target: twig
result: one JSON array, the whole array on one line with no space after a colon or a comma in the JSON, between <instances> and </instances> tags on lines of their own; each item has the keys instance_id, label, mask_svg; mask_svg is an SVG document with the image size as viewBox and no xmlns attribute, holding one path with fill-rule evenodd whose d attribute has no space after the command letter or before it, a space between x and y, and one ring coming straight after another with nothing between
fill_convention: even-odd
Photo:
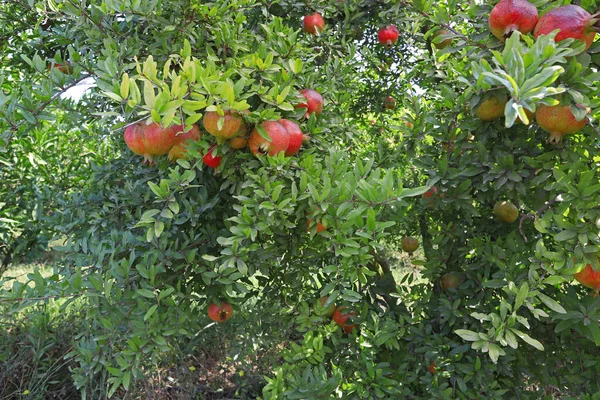
<instances>
[{"instance_id":1,"label":"twig","mask_svg":"<svg viewBox=\"0 0 600 400\"><path fill-rule=\"evenodd\" d=\"M523 222L528 219L535 220L536 217L539 217L553 205L558 199L560 195L558 195L552 199L553 200L548 201L539 209L533 214L532 213L522 214L520 219L519 226L519 231L525 242L529 242L523 231Z\"/></svg>"}]
</instances>

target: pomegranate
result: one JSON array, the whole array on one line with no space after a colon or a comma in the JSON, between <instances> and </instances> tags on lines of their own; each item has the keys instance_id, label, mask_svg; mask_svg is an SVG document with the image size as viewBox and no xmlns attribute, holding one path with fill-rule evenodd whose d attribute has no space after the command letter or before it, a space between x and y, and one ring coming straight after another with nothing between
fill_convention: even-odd
<instances>
[{"instance_id":1,"label":"pomegranate","mask_svg":"<svg viewBox=\"0 0 600 400\"><path fill-rule=\"evenodd\" d=\"M326 231L327 229L319 220L317 223L317 227L316 232L319 233L323 231ZM311 231L310 230L310 226L312 225L313 221L313 219L312 218L307 220L307 230Z\"/></svg>"},{"instance_id":2,"label":"pomegranate","mask_svg":"<svg viewBox=\"0 0 600 400\"><path fill-rule=\"evenodd\" d=\"M197 125L192 125L192 128L188 132L184 132L184 125L176 125L176 130L179 134L175 136L174 145L169 152L168 156L169 160L174 160L184 158L186 158L186 148L187 144L193 141L197 141L202 135Z\"/></svg>"},{"instance_id":3,"label":"pomegranate","mask_svg":"<svg viewBox=\"0 0 600 400\"><path fill-rule=\"evenodd\" d=\"M432 38L433 44L436 48L436 49L440 50L445 48L452 44L452 39L444 39L437 43L435 42L435 38L439 37L437 36L448 35L452 33L449 30L445 29L439 29L433 34Z\"/></svg>"},{"instance_id":4,"label":"pomegranate","mask_svg":"<svg viewBox=\"0 0 600 400\"><path fill-rule=\"evenodd\" d=\"M306 15L303 20L303 30L308 33L314 34L318 34L324 30L326 24L322 16L318 13L315 13L311 15Z\"/></svg>"},{"instance_id":5,"label":"pomegranate","mask_svg":"<svg viewBox=\"0 0 600 400\"><path fill-rule=\"evenodd\" d=\"M390 96L388 96L385 100L385 107L388 109L394 109L396 106L396 101L394 97Z\"/></svg>"},{"instance_id":6,"label":"pomegranate","mask_svg":"<svg viewBox=\"0 0 600 400\"><path fill-rule=\"evenodd\" d=\"M65 74L69 75L73 73L73 66L69 63L59 63L53 62L55 63L51 63L48 67L48 70L55 69Z\"/></svg>"},{"instance_id":7,"label":"pomegranate","mask_svg":"<svg viewBox=\"0 0 600 400\"><path fill-rule=\"evenodd\" d=\"M268 155L273 156L281 152L285 152L289 146L290 136L285 127L276 121L265 121L259 126L262 126L272 141L269 141L261 136L256 127L252 131L248 142L251 151L256 155Z\"/></svg>"},{"instance_id":8,"label":"pomegranate","mask_svg":"<svg viewBox=\"0 0 600 400\"><path fill-rule=\"evenodd\" d=\"M399 36L399 32L395 25L387 25L379 30L378 35L379 44L383 44L389 46L393 45L397 40Z\"/></svg>"},{"instance_id":9,"label":"pomegranate","mask_svg":"<svg viewBox=\"0 0 600 400\"><path fill-rule=\"evenodd\" d=\"M343 311L344 306L340 306L334 311L332 318L336 324L342 328L344 332L349 334L358 326L355 324L350 324L346 323L351 316L355 316L357 315L356 311L351 311L347 312Z\"/></svg>"},{"instance_id":10,"label":"pomegranate","mask_svg":"<svg viewBox=\"0 0 600 400\"><path fill-rule=\"evenodd\" d=\"M536 38L543 34L548 34L557 29L561 29L555 38L556 42L571 38L585 42L585 50L589 48L594 40L597 31L595 26L597 19L585 10L577 5L566 5L549 11L541 17L535 27L534 34Z\"/></svg>"},{"instance_id":11,"label":"pomegranate","mask_svg":"<svg viewBox=\"0 0 600 400\"><path fill-rule=\"evenodd\" d=\"M174 144L175 138L178 131L178 126L172 126L164 129L161 125L156 123L146 124L146 122L139 122L127 127L124 133L124 138L127 145L132 152L138 155L144 156L144 161L153 164L154 160L154 156L161 156L166 154L170 151Z\"/></svg>"},{"instance_id":12,"label":"pomegranate","mask_svg":"<svg viewBox=\"0 0 600 400\"><path fill-rule=\"evenodd\" d=\"M229 110L225 110L223 116L221 116L215 111L208 111L204 114L203 121L204 127L208 133L218 138L225 139L230 139L243 133L247 132L247 128L241 114L235 111ZM218 121L222 118L224 119L222 128L218 129Z\"/></svg>"},{"instance_id":13,"label":"pomegranate","mask_svg":"<svg viewBox=\"0 0 600 400\"><path fill-rule=\"evenodd\" d=\"M433 375L437 374L436 373L436 365L434 361L432 361L428 367L428 371Z\"/></svg>"},{"instance_id":14,"label":"pomegranate","mask_svg":"<svg viewBox=\"0 0 600 400\"><path fill-rule=\"evenodd\" d=\"M242 149L248 146L248 138L245 136L237 136L239 137L232 138L229 143L229 144L232 149Z\"/></svg>"},{"instance_id":15,"label":"pomegranate","mask_svg":"<svg viewBox=\"0 0 600 400\"><path fill-rule=\"evenodd\" d=\"M419 245L419 241L415 238L411 237L403 237L401 241L401 245L403 250L411 254L418 249Z\"/></svg>"},{"instance_id":16,"label":"pomegranate","mask_svg":"<svg viewBox=\"0 0 600 400\"><path fill-rule=\"evenodd\" d=\"M519 215L518 209L512 202L508 201L503 201L501 202L497 202L494 207L493 211L496 217L502 222L507 223L511 223L515 222Z\"/></svg>"},{"instance_id":17,"label":"pomegranate","mask_svg":"<svg viewBox=\"0 0 600 400\"><path fill-rule=\"evenodd\" d=\"M423 194L424 199L425 198L429 198L435 195L437 195L438 191L436 187L434 186L432 186L428 191Z\"/></svg>"},{"instance_id":18,"label":"pomegranate","mask_svg":"<svg viewBox=\"0 0 600 400\"><path fill-rule=\"evenodd\" d=\"M489 26L493 35L500 40L504 41L511 35L513 31L518 31L524 34L531 32L536 26L538 19L538 11L536 7L526 0L501 0L492 10L489 16Z\"/></svg>"},{"instance_id":19,"label":"pomegranate","mask_svg":"<svg viewBox=\"0 0 600 400\"><path fill-rule=\"evenodd\" d=\"M585 268L572 276L584 286L593 289L596 294L600 292L600 270L595 272L591 264L587 264Z\"/></svg>"},{"instance_id":20,"label":"pomegranate","mask_svg":"<svg viewBox=\"0 0 600 400\"><path fill-rule=\"evenodd\" d=\"M553 143L561 143L563 135L576 133L584 127L587 123L587 118L577 121L569 105L564 106L558 105L553 106L543 105L539 105L536 111L535 117L538 124L542 129L551 134L546 142Z\"/></svg>"},{"instance_id":21,"label":"pomegranate","mask_svg":"<svg viewBox=\"0 0 600 400\"><path fill-rule=\"evenodd\" d=\"M443 290L454 289L455 289L459 286L463 279L463 275L461 273L452 271L452 272L445 273L441 278L440 283L441 286Z\"/></svg>"},{"instance_id":22,"label":"pomegranate","mask_svg":"<svg viewBox=\"0 0 600 400\"><path fill-rule=\"evenodd\" d=\"M332 316L336 309L335 305L331 303L328 307L324 307L329 297L325 296L320 298L315 301L315 309L317 310L317 314L321 316L333 317Z\"/></svg>"},{"instance_id":23,"label":"pomegranate","mask_svg":"<svg viewBox=\"0 0 600 400\"><path fill-rule=\"evenodd\" d=\"M219 166L221 162L222 156L215 156L213 155L213 151L216 146L217 145L212 145L209 149L206 155L204 155L203 159L203 163L209 167L215 169Z\"/></svg>"},{"instance_id":24,"label":"pomegranate","mask_svg":"<svg viewBox=\"0 0 600 400\"><path fill-rule=\"evenodd\" d=\"M306 137L302 132L298 124L295 122L285 119L280 119L278 122L285 128L289 135L289 144L285 152L285 156L291 156L297 154L302 144Z\"/></svg>"},{"instance_id":25,"label":"pomegranate","mask_svg":"<svg viewBox=\"0 0 600 400\"><path fill-rule=\"evenodd\" d=\"M484 121L492 121L503 116L504 112L505 106L508 100L506 94L501 96L492 96L487 98L480 103L475 111L475 115L479 118Z\"/></svg>"},{"instance_id":26,"label":"pomegranate","mask_svg":"<svg viewBox=\"0 0 600 400\"><path fill-rule=\"evenodd\" d=\"M311 113L314 113L318 115L322 114L323 106L323 98L320 93L315 90L311 89L304 89L300 91L307 101L306 103L301 103L296 105L295 108L306 108L307 110L304 117L308 118Z\"/></svg>"},{"instance_id":27,"label":"pomegranate","mask_svg":"<svg viewBox=\"0 0 600 400\"><path fill-rule=\"evenodd\" d=\"M233 311L231 305L221 300L218 305L212 302L208 307L208 315L210 319L216 322L224 322L231 318Z\"/></svg>"}]
</instances>

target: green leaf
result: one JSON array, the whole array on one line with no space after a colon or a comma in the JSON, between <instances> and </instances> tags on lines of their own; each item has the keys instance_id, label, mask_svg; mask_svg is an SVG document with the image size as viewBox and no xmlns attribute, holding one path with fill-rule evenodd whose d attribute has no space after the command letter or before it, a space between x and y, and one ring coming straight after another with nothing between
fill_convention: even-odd
<instances>
[{"instance_id":1,"label":"green leaf","mask_svg":"<svg viewBox=\"0 0 600 400\"><path fill-rule=\"evenodd\" d=\"M537 340L532 338L527 334L518 330L511 328L509 328L512 332L524 341L529 344L533 347L541 351L545 350L544 349L543 345L538 341Z\"/></svg>"},{"instance_id":2,"label":"green leaf","mask_svg":"<svg viewBox=\"0 0 600 400\"><path fill-rule=\"evenodd\" d=\"M546 295L542 293L538 293L538 298L547 306L552 310L560 314L566 314L567 312L560 304L553 299Z\"/></svg>"},{"instance_id":3,"label":"green leaf","mask_svg":"<svg viewBox=\"0 0 600 400\"><path fill-rule=\"evenodd\" d=\"M523 304L524 301L527 297L529 293L529 287L527 283L525 283L527 282L523 283L518 292L515 300L515 304L514 311L518 310Z\"/></svg>"},{"instance_id":4,"label":"green leaf","mask_svg":"<svg viewBox=\"0 0 600 400\"><path fill-rule=\"evenodd\" d=\"M469 341L476 341L481 340L481 338L478 333L468 330L460 329L453 331L458 335L464 340Z\"/></svg>"},{"instance_id":5,"label":"green leaf","mask_svg":"<svg viewBox=\"0 0 600 400\"><path fill-rule=\"evenodd\" d=\"M158 306L158 305L155 304L147 311L144 317L144 321L146 321L153 315L156 310Z\"/></svg>"}]
</instances>

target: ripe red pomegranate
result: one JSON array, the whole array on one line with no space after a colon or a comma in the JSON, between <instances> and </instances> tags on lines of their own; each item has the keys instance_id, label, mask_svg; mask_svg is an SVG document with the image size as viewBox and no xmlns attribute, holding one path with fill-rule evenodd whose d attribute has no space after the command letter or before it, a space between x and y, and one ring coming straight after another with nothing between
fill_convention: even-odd
<instances>
[{"instance_id":1,"label":"ripe red pomegranate","mask_svg":"<svg viewBox=\"0 0 600 400\"><path fill-rule=\"evenodd\" d=\"M531 32L536 26L538 19L538 11L536 7L526 0L501 0L492 10L489 16L489 24L492 34L500 40L505 41L511 35L513 31L518 31L524 34Z\"/></svg>"},{"instance_id":2,"label":"ripe red pomegranate","mask_svg":"<svg viewBox=\"0 0 600 400\"><path fill-rule=\"evenodd\" d=\"M192 125L192 128L188 132L184 132L184 125L179 125L175 127L178 134L174 138L174 144L170 151L168 156L169 160L174 160L184 158L186 158L186 151L185 147L192 141L197 141L202 135L197 125Z\"/></svg>"},{"instance_id":3,"label":"ripe red pomegranate","mask_svg":"<svg viewBox=\"0 0 600 400\"><path fill-rule=\"evenodd\" d=\"M315 309L317 310L317 314L323 316L332 317L336 309L335 305L331 303L328 307L324 307L329 297L327 296L323 296L325 297L321 297L315 301Z\"/></svg>"},{"instance_id":4,"label":"ripe red pomegranate","mask_svg":"<svg viewBox=\"0 0 600 400\"><path fill-rule=\"evenodd\" d=\"M395 98L391 96L387 96L385 100L385 107L388 109L394 109L396 106L396 100Z\"/></svg>"},{"instance_id":5,"label":"ripe red pomegranate","mask_svg":"<svg viewBox=\"0 0 600 400\"><path fill-rule=\"evenodd\" d=\"M597 31L595 25L598 20L584 9L576 5L566 5L549 11L541 17L535 27L534 34L536 38L543 34L548 34L556 29L561 29L555 38L555 42L559 42L566 39L571 38L584 41L586 46L584 51L588 49L594 40Z\"/></svg>"},{"instance_id":6,"label":"ripe red pomegranate","mask_svg":"<svg viewBox=\"0 0 600 400\"><path fill-rule=\"evenodd\" d=\"M222 156L215 156L213 155L213 151L216 146L217 145L212 145L209 149L206 155L204 155L203 159L203 163L209 167L215 169L220 165L222 158Z\"/></svg>"},{"instance_id":7,"label":"ripe red pomegranate","mask_svg":"<svg viewBox=\"0 0 600 400\"><path fill-rule=\"evenodd\" d=\"M397 40L399 36L399 32L395 25L387 25L379 30L378 35L379 44L383 44L389 46L393 45Z\"/></svg>"},{"instance_id":8,"label":"ripe red pomegranate","mask_svg":"<svg viewBox=\"0 0 600 400\"><path fill-rule=\"evenodd\" d=\"M418 249L419 245L419 243L417 239L412 237L403 237L401 241L401 246L403 250L411 254Z\"/></svg>"},{"instance_id":9,"label":"ripe red pomegranate","mask_svg":"<svg viewBox=\"0 0 600 400\"><path fill-rule=\"evenodd\" d=\"M355 324L350 324L346 323L351 316L355 316L357 315L356 311L343 311L344 306L339 306L335 311L332 318L336 324L342 328L344 332L349 334L359 325Z\"/></svg>"},{"instance_id":10,"label":"ripe red pomegranate","mask_svg":"<svg viewBox=\"0 0 600 400\"><path fill-rule=\"evenodd\" d=\"M445 48L452 44L452 39L449 38L447 39L442 40L438 43L433 42L433 44L436 48L436 49L440 50ZM444 35L448 35L452 32L446 29L441 28L443 29L439 29L433 34L432 39L432 41L439 36Z\"/></svg>"},{"instance_id":11,"label":"ripe red pomegranate","mask_svg":"<svg viewBox=\"0 0 600 400\"><path fill-rule=\"evenodd\" d=\"M165 129L161 125L156 123L147 124L143 121L127 127L124 133L124 138L127 145L132 152L138 155L144 156L144 161L153 164L154 160L154 156L161 156L166 154L170 151L174 144L176 134L178 131L178 126L171 126Z\"/></svg>"},{"instance_id":12,"label":"ripe red pomegranate","mask_svg":"<svg viewBox=\"0 0 600 400\"><path fill-rule=\"evenodd\" d=\"M322 114L323 106L323 98L320 93L315 90L311 89L304 89L300 91L307 101L306 103L301 103L296 105L295 108L306 108L307 110L304 117L308 118L311 113L314 113L318 115Z\"/></svg>"},{"instance_id":13,"label":"ripe red pomegranate","mask_svg":"<svg viewBox=\"0 0 600 400\"><path fill-rule=\"evenodd\" d=\"M65 74L69 75L73 73L73 66L69 63L68 62L62 63L58 63L54 62L56 63L50 63L48 67L48 71L54 68Z\"/></svg>"},{"instance_id":14,"label":"ripe red pomegranate","mask_svg":"<svg viewBox=\"0 0 600 400\"><path fill-rule=\"evenodd\" d=\"M428 367L428 371L433 375L437 374L436 373L436 365L434 361L432 361Z\"/></svg>"},{"instance_id":15,"label":"ripe red pomegranate","mask_svg":"<svg viewBox=\"0 0 600 400\"><path fill-rule=\"evenodd\" d=\"M547 143L561 143L563 135L576 133L584 127L587 123L587 118L577 121L569 105L564 106L558 105L553 106L543 105L539 105L536 111L535 117L538 124L542 129L550 134Z\"/></svg>"},{"instance_id":16,"label":"ripe red pomegranate","mask_svg":"<svg viewBox=\"0 0 600 400\"><path fill-rule=\"evenodd\" d=\"M208 111L204 114L203 121L204 127L209 134L221 139L229 139L247 132L247 128L241 114L235 111L229 110L225 110L223 116L221 116L215 111ZM221 129L218 128L218 122L222 117L224 120L223 125Z\"/></svg>"},{"instance_id":17,"label":"ripe red pomegranate","mask_svg":"<svg viewBox=\"0 0 600 400\"><path fill-rule=\"evenodd\" d=\"M437 195L438 191L436 187L434 186L432 186L428 191L423 194L424 199L425 198L429 198L435 195Z\"/></svg>"},{"instance_id":18,"label":"ripe red pomegranate","mask_svg":"<svg viewBox=\"0 0 600 400\"><path fill-rule=\"evenodd\" d=\"M250 150L256 155L268 155L273 156L281 152L285 152L289 146L290 136L285 127L276 121L266 121L259 125L262 126L272 141L269 141L261 136L256 126L250 134L249 143Z\"/></svg>"},{"instance_id":19,"label":"ripe red pomegranate","mask_svg":"<svg viewBox=\"0 0 600 400\"><path fill-rule=\"evenodd\" d=\"M302 132L298 124L292 121L285 119L280 119L278 122L285 128L289 135L289 144L285 152L285 156L290 156L294 155L298 152L302 145L305 136Z\"/></svg>"},{"instance_id":20,"label":"ripe red pomegranate","mask_svg":"<svg viewBox=\"0 0 600 400\"><path fill-rule=\"evenodd\" d=\"M208 315L210 319L216 322L224 322L231 318L233 311L231 305L221 300L218 305L212 302L208 307Z\"/></svg>"},{"instance_id":21,"label":"ripe red pomegranate","mask_svg":"<svg viewBox=\"0 0 600 400\"><path fill-rule=\"evenodd\" d=\"M325 28L326 24L322 16L318 13L315 13L311 15L306 15L303 20L303 30L308 33L315 34L322 32Z\"/></svg>"},{"instance_id":22,"label":"ripe red pomegranate","mask_svg":"<svg viewBox=\"0 0 600 400\"><path fill-rule=\"evenodd\" d=\"M585 268L572 276L584 286L593 289L596 294L600 292L600 271L594 271L593 267L588 263Z\"/></svg>"},{"instance_id":23,"label":"ripe red pomegranate","mask_svg":"<svg viewBox=\"0 0 600 400\"><path fill-rule=\"evenodd\" d=\"M504 114L505 106L508 100L506 95L499 96L491 96L479 103L478 107L475 111L475 115L479 118L484 121L492 121L505 115Z\"/></svg>"},{"instance_id":24,"label":"ripe red pomegranate","mask_svg":"<svg viewBox=\"0 0 600 400\"><path fill-rule=\"evenodd\" d=\"M327 229L319 220L317 223L317 227L316 232L319 233L323 231L326 231ZM312 225L313 221L313 219L311 218L307 220L307 230L310 231L310 226Z\"/></svg>"}]
</instances>

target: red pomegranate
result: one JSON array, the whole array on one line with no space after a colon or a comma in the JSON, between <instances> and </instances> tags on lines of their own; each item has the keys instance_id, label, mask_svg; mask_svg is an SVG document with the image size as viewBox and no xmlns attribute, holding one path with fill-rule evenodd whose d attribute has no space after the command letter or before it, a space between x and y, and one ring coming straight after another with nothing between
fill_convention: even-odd
<instances>
[{"instance_id":1,"label":"red pomegranate","mask_svg":"<svg viewBox=\"0 0 600 400\"><path fill-rule=\"evenodd\" d=\"M307 110L304 117L308 118L311 113L314 113L318 115L322 114L323 106L323 98L320 93L315 90L311 89L304 89L300 91L307 101L306 103L301 103L296 105L295 108L306 108Z\"/></svg>"},{"instance_id":2,"label":"red pomegranate","mask_svg":"<svg viewBox=\"0 0 600 400\"><path fill-rule=\"evenodd\" d=\"M378 35L379 44L383 44L389 46L393 45L397 40L399 36L399 32L395 25L387 25L379 30Z\"/></svg>"},{"instance_id":3,"label":"red pomegranate","mask_svg":"<svg viewBox=\"0 0 600 400\"><path fill-rule=\"evenodd\" d=\"M576 5L566 5L549 11L541 17L535 27L534 34L536 38L543 34L548 34L557 29L561 29L555 38L556 43L571 37L585 42L585 51L589 48L594 40L597 31L595 25L598 20L584 9Z\"/></svg>"},{"instance_id":4,"label":"red pomegranate","mask_svg":"<svg viewBox=\"0 0 600 400\"><path fill-rule=\"evenodd\" d=\"M350 334L358 325L354 324L350 324L346 323L351 316L355 316L357 315L356 311L343 311L345 307L340 305L335 311L332 317L336 324L342 328L344 332Z\"/></svg>"},{"instance_id":5,"label":"red pomegranate","mask_svg":"<svg viewBox=\"0 0 600 400\"><path fill-rule=\"evenodd\" d=\"M322 32L325 28L325 22L322 16L318 13L315 13L311 15L306 15L303 20L303 30L308 33L315 34Z\"/></svg>"},{"instance_id":6,"label":"red pomegranate","mask_svg":"<svg viewBox=\"0 0 600 400\"><path fill-rule=\"evenodd\" d=\"M281 152L285 152L288 148L290 140L290 135L283 125L276 121L266 121L259 125L262 126L271 140L270 141L261 136L256 126L252 131L248 142L251 151L256 155L268 155L273 156Z\"/></svg>"},{"instance_id":7,"label":"red pomegranate","mask_svg":"<svg viewBox=\"0 0 600 400\"><path fill-rule=\"evenodd\" d=\"M553 106L543 105L539 105L536 111L535 117L538 124L542 129L550 134L550 135L547 141L550 143L561 143L563 135L576 133L584 127L587 122L587 118L577 121L569 105L564 106L558 105Z\"/></svg>"},{"instance_id":8,"label":"red pomegranate","mask_svg":"<svg viewBox=\"0 0 600 400\"><path fill-rule=\"evenodd\" d=\"M303 141L306 137L302 132L298 124L295 122L285 119L280 119L278 122L285 128L289 135L289 143L287 148L285 152L285 156L290 156L294 155L298 152L302 145Z\"/></svg>"},{"instance_id":9,"label":"red pomegranate","mask_svg":"<svg viewBox=\"0 0 600 400\"><path fill-rule=\"evenodd\" d=\"M593 289L596 293L600 292L600 271L594 271L593 267L589 264L587 264L586 267L579 272L573 275L574 278L584 286Z\"/></svg>"},{"instance_id":10,"label":"red pomegranate","mask_svg":"<svg viewBox=\"0 0 600 400\"><path fill-rule=\"evenodd\" d=\"M429 198L433 196L437 195L438 191L436 187L434 186L432 186L428 191L423 194L424 199L425 198Z\"/></svg>"},{"instance_id":11,"label":"red pomegranate","mask_svg":"<svg viewBox=\"0 0 600 400\"><path fill-rule=\"evenodd\" d=\"M531 32L536 26L538 19L538 11L536 7L526 0L501 0L492 10L489 16L489 24L492 34L500 40L503 41L511 35L513 31L518 31L524 34Z\"/></svg>"},{"instance_id":12,"label":"red pomegranate","mask_svg":"<svg viewBox=\"0 0 600 400\"><path fill-rule=\"evenodd\" d=\"M216 322L224 322L231 318L233 311L231 305L223 301L218 304L212 303L208 306L207 312L210 319Z\"/></svg>"},{"instance_id":13,"label":"red pomegranate","mask_svg":"<svg viewBox=\"0 0 600 400\"><path fill-rule=\"evenodd\" d=\"M212 145L209 149L206 155L204 155L203 159L203 163L209 167L215 169L219 166L221 162L222 156L215 156L213 155L213 151L216 146L217 145Z\"/></svg>"},{"instance_id":14,"label":"red pomegranate","mask_svg":"<svg viewBox=\"0 0 600 400\"><path fill-rule=\"evenodd\" d=\"M248 131L241 114L235 111L229 110L225 110L223 116L221 116L215 111L208 111L204 114L203 121L204 127L208 133L218 138L225 139L229 139L244 133ZM223 117L223 124L220 130L219 128L218 121Z\"/></svg>"},{"instance_id":15,"label":"red pomegranate","mask_svg":"<svg viewBox=\"0 0 600 400\"><path fill-rule=\"evenodd\" d=\"M193 141L197 141L202 135L197 125L192 125L192 128L188 132L184 132L184 125L177 125L176 128L178 133L175 137L174 141L174 145L169 152L168 156L169 160L174 160L184 158L186 158L186 148L187 144Z\"/></svg>"},{"instance_id":16,"label":"red pomegranate","mask_svg":"<svg viewBox=\"0 0 600 400\"><path fill-rule=\"evenodd\" d=\"M396 106L396 100L395 98L391 96L387 96L385 100L385 105L386 109L394 109Z\"/></svg>"},{"instance_id":17,"label":"red pomegranate","mask_svg":"<svg viewBox=\"0 0 600 400\"><path fill-rule=\"evenodd\" d=\"M161 125L156 123L147 124L143 121L127 127L124 133L124 138L127 145L131 151L138 155L144 156L144 161L153 164L154 160L154 156L161 156L167 154L174 145L176 134L179 130L178 126L171 126L165 129Z\"/></svg>"}]
</instances>

